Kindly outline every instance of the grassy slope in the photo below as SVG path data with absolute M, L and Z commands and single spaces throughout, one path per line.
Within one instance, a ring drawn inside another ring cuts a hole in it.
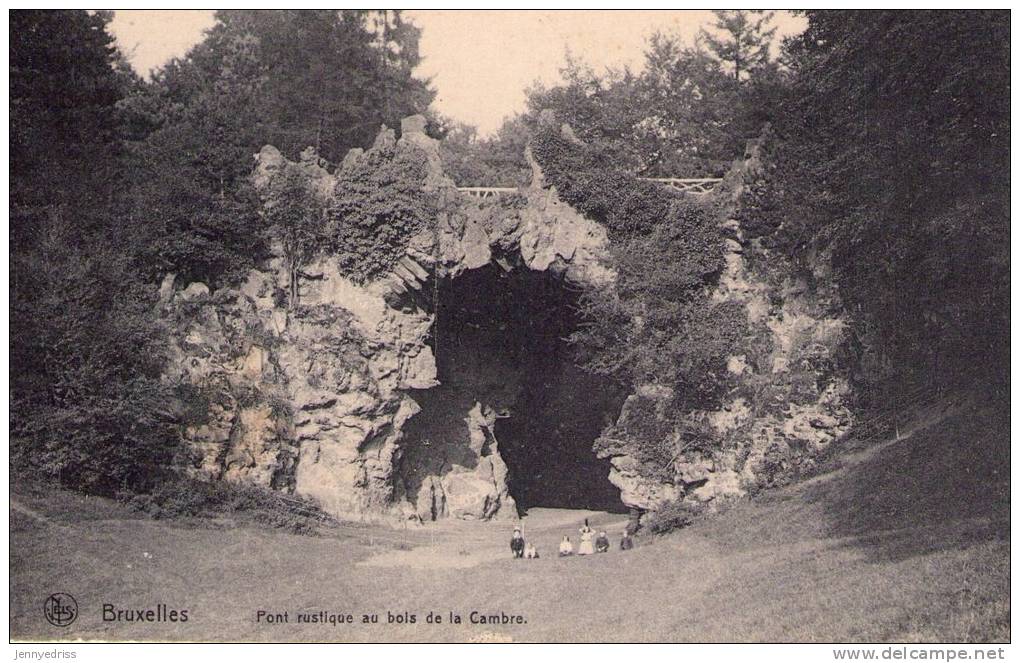
M 60 495 L 44 498 L 15 495 L 18 507 L 12 511 L 12 634 L 16 638 L 335 640 L 445 640 L 492 639 L 593 641 L 612 640 L 699 641 L 1001 641 L 1009 639 L 1009 422 L 1002 415 L 971 409 L 930 423 L 905 439 L 862 454 L 830 474 L 745 502 L 677 534 L 641 543 L 635 551 L 586 558 L 511 561 L 505 556 L 506 525 L 480 524 L 405 532 L 368 528 L 338 528 L 319 538 L 247 529 L 142 520 L 107 502 Z M 505 611 L 525 614 L 528 624 L 507 626 L 256 626 L 253 613 L 259 608 L 301 610 L 370 612 L 403 611 Z M 103 624 L 99 616 L 103 602 L 142 608 L 161 602 L 190 609 L 192 618 L 185 626 Z M 64 631 L 42 620 L 41 603 L 53 591 L 71 592 L 83 607 L 78 622 Z M 577 525 L 547 520 L 527 528 L 545 552 Z M 620 523 L 607 524 L 615 538 Z

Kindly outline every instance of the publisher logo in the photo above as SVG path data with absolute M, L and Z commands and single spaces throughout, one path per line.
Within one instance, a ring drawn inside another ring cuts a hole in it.
M 74 622 L 78 615 L 78 606 L 76 601 L 73 596 L 65 593 L 54 593 L 47 598 L 44 604 L 44 611 L 46 618 L 50 624 L 60 627 L 64 627 L 68 626 Z

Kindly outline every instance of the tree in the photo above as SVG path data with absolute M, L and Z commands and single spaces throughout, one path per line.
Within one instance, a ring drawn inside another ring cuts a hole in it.
M 127 73 L 106 29 L 110 13 L 77 11 L 12 11 L 11 16 L 11 218 L 10 325 L 12 458 L 17 469 L 35 468 L 71 487 L 110 494 L 125 488 L 138 490 L 157 477 L 175 451 L 176 435 L 163 409 L 168 396 L 159 379 L 162 367 L 161 333 L 153 312 L 154 289 L 138 278 L 133 226 L 115 212 L 123 174 L 119 102 L 137 79 Z
M 289 11 L 222 11 L 202 43 L 158 72 L 152 83 L 128 100 L 129 126 L 135 128 L 133 180 L 127 215 L 150 222 L 149 262 L 152 274 L 174 271 L 186 279 L 202 280 L 214 285 L 238 279 L 267 249 L 269 240 L 258 200 L 248 184 L 253 155 L 265 144 L 274 144 L 293 161 L 310 145 L 329 161 L 339 162 L 350 148 L 367 146 L 383 122 L 395 126 L 403 116 L 424 110 L 434 95 L 426 82 L 412 77 L 418 61 L 418 28 L 403 20 L 399 12 Z
M 700 37 L 706 44 L 710 52 L 724 64 L 727 70 L 731 71 L 734 80 L 740 82 L 751 77 L 756 70 L 768 64 L 770 45 L 776 31 L 775 27 L 767 28 L 774 15 L 773 12 L 738 10 L 713 10 L 717 20 L 711 26 L 718 32 L 718 36 L 704 29 L 700 30 Z
M 166 408 L 172 395 L 160 378 L 165 360 L 164 334 L 154 314 L 155 288 L 138 280 L 131 256 L 122 250 L 115 230 L 83 234 L 73 216 L 52 215 L 39 229 L 37 242 L 12 256 L 12 273 L 32 275 L 32 280 L 13 279 L 11 302 L 11 449 L 17 469 L 33 468 L 71 488 L 110 496 L 121 490 L 145 490 L 169 470 L 179 444 L 174 417 Z
M 192 59 L 203 71 L 219 74 L 225 57 L 241 43 L 251 50 L 251 59 L 259 65 L 247 78 L 260 81 L 259 95 L 252 102 L 261 123 L 261 137 L 293 159 L 308 145 L 329 161 L 339 162 L 350 147 L 367 147 L 382 123 L 396 127 L 403 116 L 425 111 L 434 95 L 427 82 L 414 77 L 413 72 L 420 61 L 418 46 L 420 30 L 395 11 L 288 10 L 284 11 L 218 11 L 217 24 L 210 30 L 209 37 Z
M 461 123 L 455 123 L 447 129 L 441 145 L 444 172 L 460 186 L 484 186 L 513 187 L 529 183 L 532 171 L 523 157 L 530 133 L 523 117 L 518 116 L 504 122 L 495 136 L 480 138 L 475 127 Z
M 116 105 L 122 94 L 125 81 L 114 69 L 115 51 L 112 37 L 105 31 L 112 14 L 105 12 L 17 10 L 10 13 L 10 156 L 15 168 L 11 181 L 11 245 L 14 251 L 33 242 L 34 229 L 55 208 L 72 204 L 81 223 L 90 227 L 97 223 L 96 214 L 106 204 L 116 169 Z
M 773 112 L 776 89 L 783 84 L 783 73 L 767 59 L 768 43 L 775 30 L 765 29 L 769 14 L 753 22 L 746 11 L 719 15 L 737 34 L 730 40 L 709 35 L 719 48 L 713 51 L 711 40 L 704 38 L 692 46 L 684 43 L 678 36 L 658 33 L 649 39 L 645 53 L 645 66 L 638 75 L 626 69 L 598 75 L 589 66 L 569 58 L 561 73 L 564 83 L 550 88 L 536 87 L 529 91 L 526 122 L 533 126 L 541 109 L 553 109 L 562 121 L 568 122 L 580 139 L 604 152 L 619 167 L 647 177 L 721 176 L 735 157 L 742 152 L 746 139 L 758 136 Z M 739 76 L 728 73 L 739 65 Z M 725 60 L 736 57 L 740 64 Z M 740 48 L 734 53 L 727 45 Z
M 1000 367 L 1008 366 L 1009 256 L 1009 100 L 1009 19 L 1004 11 L 870 12 L 808 12 L 809 28 L 787 44 L 785 57 L 792 67 L 791 86 L 775 117 L 774 136 L 767 147 L 766 178 L 752 191 L 744 217 L 760 226 L 761 236 L 798 261 L 815 254 L 829 255 L 860 346 L 868 350 L 860 361 L 890 367 L 891 377 L 938 385 L 982 373 L 1004 379 Z M 871 384 L 883 377 L 873 371 L 860 374 Z
M 645 118 L 637 127 L 635 138 L 649 166 L 648 172 L 665 177 L 697 174 L 720 175 L 743 147 L 742 142 L 747 136 L 744 127 L 739 125 L 743 98 L 716 60 L 700 45 L 686 46 L 676 37 L 658 33 L 650 38 L 645 55 L 646 66 L 641 79 L 639 100 L 645 109 Z
M 264 203 L 270 229 L 276 237 L 280 239 L 289 273 L 290 291 L 288 305 L 291 309 L 298 304 L 298 275 L 300 268 L 321 251 L 326 239 L 324 216 L 325 204 L 313 190 L 308 176 L 300 166 L 288 163 L 284 169 L 274 177 L 270 191 Z
M 646 170 L 642 152 L 634 139 L 636 128 L 646 117 L 640 92 L 639 78 L 628 69 L 607 71 L 601 77 L 589 66 L 567 54 L 566 65 L 559 71 L 564 83 L 548 88 L 537 85 L 527 92 L 528 113 L 526 117 L 529 125 L 535 125 L 542 110 L 553 110 L 561 121 L 568 123 L 580 139 L 605 155 L 623 169 L 639 172 Z
M 150 126 L 127 146 L 130 163 L 121 214 L 144 226 L 144 272 L 153 281 L 167 272 L 176 272 L 184 281 L 199 280 L 214 286 L 240 278 L 266 250 L 266 238 L 257 199 L 248 180 L 255 154 L 260 147 L 261 123 L 257 109 L 262 87 L 260 66 L 251 40 L 234 42 L 220 60 L 221 68 L 214 77 L 188 61 L 174 60 L 156 74 L 152 83 L 141 88 L 124 104 L 131 126 Z

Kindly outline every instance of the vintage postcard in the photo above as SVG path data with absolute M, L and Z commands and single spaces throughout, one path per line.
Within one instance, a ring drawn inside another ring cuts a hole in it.
M 829 643 L 823 658 L 1002 658 L 1010 638 L 1010 16 L 1008 11 L 524 10 L 15 10 L 9 12 L 10 641 L 15 659 L 87 657 L 89 643 Z

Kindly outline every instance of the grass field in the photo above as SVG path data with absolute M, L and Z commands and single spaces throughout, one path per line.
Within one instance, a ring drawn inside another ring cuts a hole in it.
M 904 438 L 840 455 L 826 474 L 736 505 L 689 528 L 664 537 L 639 537 L 637 549 L 624 553 L 615 548 L 623 524 L 618 515 L 535 509 L 525 521 L 525 531 L 545 555 L 538 561 L 509 560 L 507 524 L 456 523 L 405 531 L 340 525 L 315 536 L 299 536 L 221 521 L 152 521 L 106 500 L 60 493 L 44 495 L 14 491 L 11 514 L 11 627 L 14 640 L 86 639 L 260 641 L 953 641 L 1009 641 L 1009 421 L 993 411 L 965 408 L 945 416 L 929 416 Z M 573 534 L 584 517 L 609 530 L 615 547 L 609 554 L 558 560 L 552 553 L 562 534 Z M 103 622 L 103 603 L 119 609 L 148 609 L 160 604 L 190 613 L 186 624 Z M 52 592 L 68 592 L 78 600 L 79 618 L 70 627 L 53 627 L 44 619 L 43 602 Z M 353 613 L 355 624 L 298 624 L 297 613 Z M 470 612 L 521 614 L 522 624 L 470 624 Z M 288 624 L 257 623 L 258 612 L 287 613 Z M 388 614 L 416 613 L 416 624 L 388 624 Z M 362 614 L 379 614 L 380 624 L 361 624 Z M 429 611 L 443 615 L 443 624 L 426 624 Z M 450 611 L 462 616 L 462 624 L 447 624 Z

